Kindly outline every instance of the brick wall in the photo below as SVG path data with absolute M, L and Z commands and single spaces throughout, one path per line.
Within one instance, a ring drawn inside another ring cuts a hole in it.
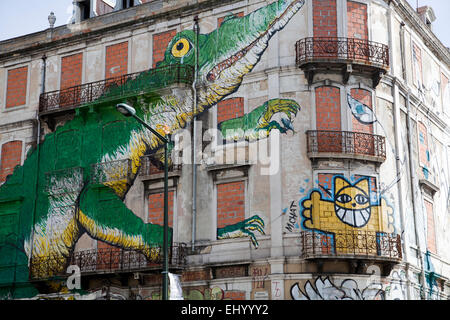
M 220 123 L 227 120 L 236 118 L 241 117 L 244 115 L 244 99 L 239 97 L 237 98 L 233 98 L 220 101 L 217 106 L 217 122 Z
M 74 86 L 80 85 L 82 82 L 82 70 L 83 54 L 81 53 L 76 54 L 64 57 L 61 60 L 61 73 L 60 88 L 62 89 Z
M 3 183 L 8 175 L 12 174 L 16 166 L 21 164 L 22 146 L 22 141 L 12 141 L 2 145 L 1 151 L 0 176 L 0 183 Z
M 120 259 L 120 253 L 121 249 L 99 240 L 97 242 L 97 248 L 98 252 L 97 256 L 101 258 L 97 258 L 96 269 L 98 270 L 102 270 L 119 269 Z
M 341 131 L 341 108 L 340 93 L 340 89 L 336 87 L 326 86 L 318 87 L 315 91 L 316 113 L 316 126 L 317 130 L 332 130 Z
M 314 37 L 337 37 L 337 17 L 336 0 L 313 0 L 313 25 Z
M 218 23 L 217 22 L 219 28 L 224 21 L 226 17 L 225 15 L 224 17 L 220 17 L 217 19 Z M 242 17 L 244 16 L 244 12 L 240 12 L 235 14 L 234 15 L 238 17 Z
M 120 43 L 106 47 L 106 60 L 105 67 L 106 71 L 105 74 L 105 78 L 117 77 L 128 73 L 128 41 Z
M 28 70 L 28 66 L 12 69 L 8 71 L 6 102 L 6 108 L 23 105 L 26 104 L 27 82 Z
M 148 198 L 148 222 L 154 224 L 164 226 L 164 193 L 162 192 L 160 193 L 150 194 Z M 169 227 L 173 227 L 173 214 L 174 196 L 174 192 L 170 191 L 168 194 L 168 207 Z
M 225 290 L 223 299 L 238 300 L 245 300 L 245 291 L 226 291 Z
M 239 181 L 237 182 L 225 183 L 217 185 L 217 228 L 222 228 L 226 226 L 235 224 L 244 220 L 245 218 L 245 181 Z
M 155 68 L 158 62 L 164 60 L 164 55 L 166 50 L 169 43 L 176 34 L 177 33 L 176 29 L 174 29 L 162 33 L 154 34 L 153 37 L 153 68 Z
M 368 40 L 367 5 L 362 3 L 351 1 L 347 1 L 347 20 L 348 38 L 355 38 L 364 40 Z
M 428 250 L 433 253 L 437 254 L 436 245 L 435 226 L 433 210 L 433 204 L 430 202 L 425 200 L 424 202 L 427 215 L 427 242 Z
M 351 89 L 350 93 L 353 98 L 363 103 L 372 109 L 372 95 L 370 91 L 363 89 Z M 373 132 L 373 124 L 371 124 L 367 125 L 360 122 L 354 117 L 352 117 L 352 131 L 357 132 L 362 132 L 372 134 Z
M 340 89 L 336 87 L 326 86 L 317 87 L 315 91 L 316 113 L 316 130 L 335 131 L 341 131 L 341 112 L 340 93 Z M 342 140 L 340 135 L 323 133 L 318 133 L 317 139 L 318 145 L 318 152 L 342 152 Z

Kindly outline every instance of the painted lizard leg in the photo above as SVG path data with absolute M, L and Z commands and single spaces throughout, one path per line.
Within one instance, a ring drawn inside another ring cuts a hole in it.
M 264 221 L 258 216 L 256 215 L 238 223 L 221 228 L 217 229 L 217 239 L 225 239 L 236 238 L 249 237 L 251 240 L 255 248 L 257 248 L 259 244 L 256 238 L 255 233 L 257 231 L 263 235 L 265 235 L 264 228 Z
M 293 119 L 297 114 L 300 109 L 299 105 L 296 101 L 288 99 L 272 99 L 242 117 L 221 122 L 218 127 L 226 141 L 235 141 L 244 139 L 249 140 L 256 140 L 267 137 L 272 129 L 278 129 L 281 133 L 285 133 L 290 130 L 294 132 L 292 124 Z
M 113 190 L 105 186 L 99 185 L 90 185 L 82 192 L 79 202 L 78 221 L 81 225 L 91 237 L 124 249 L 140 251 L 151 261 L 155 257 L 155 249 L 159 252 L 157 248 L 161 247 L 163 243 L 163 227 L 155 224 L 146 224 L 130 210 L 126 206 Z M 171 244 L 172 232 L 169 228 L 169 242 Z

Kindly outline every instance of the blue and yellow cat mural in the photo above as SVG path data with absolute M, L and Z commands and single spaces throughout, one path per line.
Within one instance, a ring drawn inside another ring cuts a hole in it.
M 354 235 L 353 241 L 370 241 L 375 243 L 366 243 L 362 246 L 377 248 L 376 237 L 370 239 L 357 237 L 361 232 L 374 233 L 378 235 L 384 233 L 393 233 L 395 230 L 394 226 L 393 209 L 383 197 L 378 197 L 376 203 L 372 202 L 374 198 L 370 186 L 370 182 L 368 177 L 364 177 L 353 183 L 339 175 L 333 177 L 331 193 L 325 196 L 321 189 L 313 189 L 308 196 L 300 201 L 302 228 L 309 230 L 313 230 L 332 235 L 341 234 Z M 334 249 L 336 254 L 343 253 L 348 253 L 349 248 L 337 246 L 334 241 Z

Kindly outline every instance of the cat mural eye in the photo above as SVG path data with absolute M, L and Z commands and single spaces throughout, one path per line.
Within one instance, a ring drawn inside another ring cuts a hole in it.
M 352 197 L 346 194 L 343 194 L 339 196 L 335 199 L 339 202 L 342 203 L 347 203 L 351 201 L 352 201 Z
M 358 204 L 362 205 L 367 203 L 370 200 L 367 197 L 361 194 L 357 194 L 359 195 L 356 195 L 355 200 Z
M 183 38 L 181 39 L 179 39 L 173 46 L 171 52 L 173 56 L 177 58 L 181 58 L 185 56 L 191 49 L 191 45 L 189 41 L 187 39 Z

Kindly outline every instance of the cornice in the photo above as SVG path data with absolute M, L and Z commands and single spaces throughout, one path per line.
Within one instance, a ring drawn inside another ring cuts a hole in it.
M 414 30 L 422 39 L 425 45 L 450 69 L 450 52 L 443 44 L 440 40 L 425 23 L 421 20 L 419 16 L 416 12 L 409 4 L 406 0 L 383 0 L 389 5 L 393 5 L 396 11 L 408 26 Z

